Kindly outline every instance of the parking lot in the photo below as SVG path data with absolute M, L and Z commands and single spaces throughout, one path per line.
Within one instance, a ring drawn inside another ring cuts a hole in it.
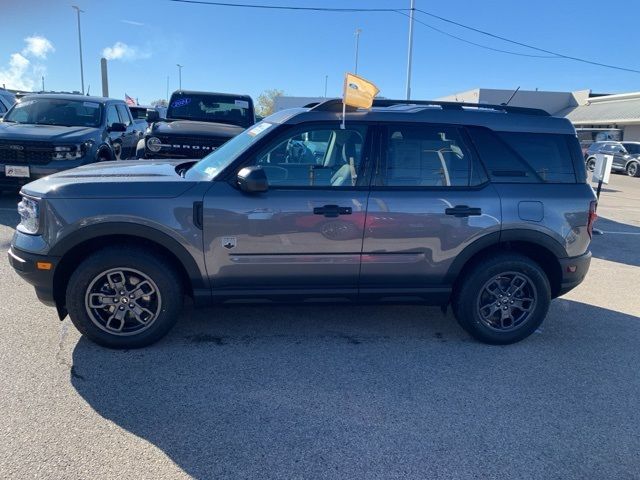
M 640 179 L 615 174 L 601 196 L 597 226 L 606 233 L 594 238 L 592 267 L 585 283 L 554 303 L 543 328 L 527 340 L 511 346 L 495 347 L 476 343 L 459 328 L 450 312 L 444 316 L 438 308 L 415 306 L 234 306 L 195 311 L 187 308 L 179 325 L 158 345 L 137 351 L 110 351 L 83 340 L 68 319 L 59 323 L 54 309 L 41 306 L 32 289 L 15 274 L 4 257 L 0 261 L 0 478 L 432 478 L 637 478 L 640 474 L 640 408 L 640 348 Z M 14 196 L 5 193 L 0 200 L 0 248 L 5 256 L 16 220 Z

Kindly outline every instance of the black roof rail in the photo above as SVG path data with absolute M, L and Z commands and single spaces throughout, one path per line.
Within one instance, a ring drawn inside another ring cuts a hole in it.
M 482 104 L 463 102 L 432 101 L 428 100 L 402 100 L 380 99 L 374 99 L 373 104 L 374 107 L 389 107 L 399 105 L 434 106 L 438 106 L 444 109 L 448 109 L 461 110 L 465 107 L 502 111 L 506 113 L 515 113 L 528 115 L 547 116 L 551 116 L 547 111 L 540 109 L 502 105 L 486 104 Z
M 320 102 L 316 102 L 308 104 L 305 107 L 315 111 L 342 112 L 343 108 L 343 104 L 342 99 L 338 98 L 330 99 Z M 345 111 L 352 112 L 358 110 L 355 107 L 347 106 Z

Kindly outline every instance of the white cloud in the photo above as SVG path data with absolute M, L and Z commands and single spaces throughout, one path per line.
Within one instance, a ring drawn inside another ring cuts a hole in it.
M 33 36 L 25 38 L 26 46 L 22 51 L 23 55 L 27 56 L 31 55 L 41 59 L 45 59 L 48 53 L 55 51 L 55 50 L 52 44 L 47 38 L 40 36 Z
M 145 23 L 140 22 L 131 20 L 126 20 L 124 19 L 120 21 L 123 22 L 123 23 L 135 26 L 145 26 Z
M 130 61 L 148 58 L 150 57 L 150 53 L 142 51 L 137 46 L 131 46 L 119 41 L 112 46 L 104 48 L 102 54 L 108 60 L 117 60 Z
M 38 36 L 32 36 L 24 39 L 26 45 L 20 52 L 16 52 L 10 55 L 8 65 L 4 68 L 0 68 L 0 85 L 4 85 L 8 88 L 27 91 L 34 90 L 39 85 L 40 77 L 45 74 L 46 68 L 41 64 L 32 62 L 29 57 L 44 60 L 48 53 L 55 51 L 52 43 L 44 37 Z

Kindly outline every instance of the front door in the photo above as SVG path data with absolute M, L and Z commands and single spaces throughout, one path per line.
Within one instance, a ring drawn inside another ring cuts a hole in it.
M 463 130 L 455 126 L 423 125 L 393 125 L 383 129 L 380 161 L 371 189 L 363 248 L 360 285 L 362 297 L 397 293 L 401 295 L 414 294 L 418 297 L 447 296 L 447 274 L 453 262 L 463 249 L 482 236 L 493 232 L 496 236 L 500 230 L 501 209 L 499 197 L 487 178 Z
M 122 123 L 126 126 L 127 131 L 122 133 L 122 147 L 123 151 L 121 157 L 123 159 L 134 158 L 138 140 L 140 136 L 135 123 L 134 123 L 127 106 L 124 104 L 117 104 L 117 109 Z
M 246 166 L 259 165 L 266 171 L 270 189 L 265 193 L 251 194 L 241 192 L 232 182 L 217 182 L 206 194 L 204 204 L 204 229 L 206 262 L 214 297 L 254 296 L 257 292 L 268 296 L 307 292 L 311 295 L 356 295 L 368 196 L 368 179 L 365 173 L 370 151 L 367 126 L 353 124 L 342 130 L 337 123 L 294 125 L 275 137 L 268 139 L 234 165 L 235 172 Z

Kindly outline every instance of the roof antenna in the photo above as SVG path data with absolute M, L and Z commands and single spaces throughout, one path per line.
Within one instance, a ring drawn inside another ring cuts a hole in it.
M 520 88 L 520 86 L 518 86 L 507 101 L 508 102 L 504 103 L 500 104 L 503 106 L 508 106 L 511 101 L 515 96 L 519 90 Z

